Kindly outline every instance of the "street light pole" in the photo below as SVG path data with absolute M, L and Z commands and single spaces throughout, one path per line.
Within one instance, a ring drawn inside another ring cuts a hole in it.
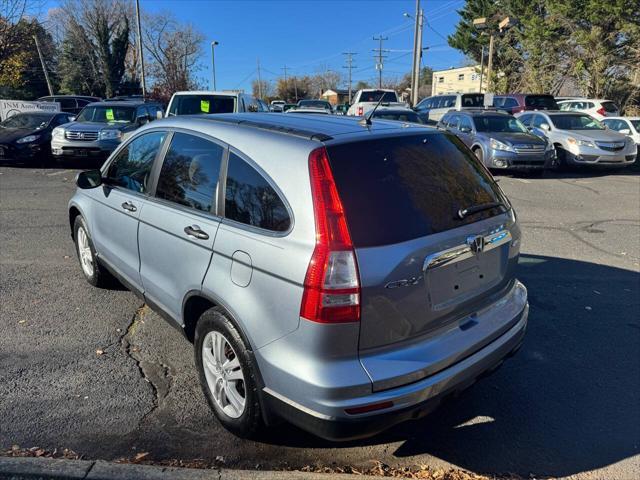
M 494 41 L 494 34 L 492 33 L 490 34 L 489 49 L 488 57 L 487 72 L 487 92 L 491 93 L 493 85 L 492 84 L 492 65 L 493 61 Z
M 485 48 L 483 44 L 481 47 L 481 54 L 480 77 L 479 88 L 478 93 L 482 93 L 483 80 L 484 66 L 484 59 L 485 55 L 484 50 Z
M 214 92 L 217 88 L 216 87 L 216 81 L 215 64 L 214 47 L 220 44 L 219 43 L 218 41 L 212 41 L 211 44 L 212 67 L 212 83 Z
M 410 100 L 411 106 L 415 106 L 417 101 L 416 86 L 416 71 L 419 67 L 419 50 L 420 46 L 418 38 L 419 34 L 420 3 L 420 0 L 416 0 L 416 11 L 414 19 L 414 33 L 413 56 L 411 80 L 411 91 Z M 405 13 L 404 15 L 409 18 L 411 18 L 409 14 Z

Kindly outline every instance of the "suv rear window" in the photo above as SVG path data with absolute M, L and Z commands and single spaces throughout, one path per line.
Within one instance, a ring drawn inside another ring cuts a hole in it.
M 352 239 L 356 247 L 371 247 L 398 243 L 451 229 L 496 215 L 507 210 L 501 206 L 473 214 L 461 220 L 457 216 L 457 211 L 471 206 L 496 202 L 508 204 L 491 176 L 458 138 L 446 133 L 436 133 L 396 137 L 349 143 L 328 147 L 331 168 L 344 206 Z
M 533 109 L 546 110 L 559 110 L 558 106 L 553 96 L 549 95 L 529 95 L 525 97 L 525 106 Z
M 602 106 L 606 112 L 610 113 L 614 113 L 618 111 L 618 109 L 617 105 L 612 102 L 608 101 L 609 102 L 602 102 Z
M 390 92 L 379 90 L 375 90 L 371 91 L 362 91 L 359 101 L 362 102 L 379 102 L 382 96 L 382 102 L 398 102 L 397 96 L 395 92 Z
M 176 95 L 173 100 L 169 111 L 169 115 L 211 114 L 216 113 L 234 113 L 235 97 L 231 96 L 201 95 Z

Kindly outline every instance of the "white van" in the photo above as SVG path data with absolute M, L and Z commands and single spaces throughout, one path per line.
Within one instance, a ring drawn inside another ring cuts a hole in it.
M 167 117 L 182 115 L 205 114 L 231 113 L 246 112 L 257 112 L 268 111 L 264 103 L 252 96 L 241 92 L 219 91 L 181 91 L 174 94 L 171 99 L 165 115 Z

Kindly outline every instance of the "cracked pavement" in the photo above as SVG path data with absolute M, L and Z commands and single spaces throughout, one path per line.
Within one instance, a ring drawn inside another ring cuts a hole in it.
M 138 298 L 124 289 L 102 290 L 91 287 L 83 280 L 69 233 L 66 204 L 73 191 L 74 170 L 0 168 L 0 448 L 21 447 L 69 448 L 91 459 L 111 460 L 148 451 L 150 459 L 203 459 L 234 468 L 298 468 L 308 464 L 370 466 L 374 459 L 395 466 L 428 464 L 433 467 L 455 466 L 473 471 L 599 478 L 640 479 L 640 169 L 617 172 L 568 173 L 548 176 L 542 179 L 501 177 L 500 184 L 517 208 L 524 235 L 520 277 L 529 289 L 531 306 L 529 331 L 522 350 L 493 375 L 422 421 L 400 426 L 372 439 L 343 445 L 324 442 L 284 424 L 255 442 L 238 439 L 221 428 L 209 411 L 197 379 L 191 345 Z

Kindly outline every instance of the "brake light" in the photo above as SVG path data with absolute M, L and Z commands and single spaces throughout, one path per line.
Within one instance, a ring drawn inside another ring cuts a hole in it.
M 355 254 L 348 228 L 343 206 L 337 190 L 329 164 L 326 149 L 322 147 L 310 152 L 309 165 L 316 234 L 316 244 L 305 277 L 300 316 L 308 320 L 323 323 L 335 323 L 356 322 L 360 321 L 360 283 Z
M 603 116 L 606 116 L 606 110 L 602 107 L 601 107 L 596 111 L 599 115 Z
M 364 111 L 363 108 L 363 106 L 359 106 L 357 110 L 357 114 L 358 116 L 362 116 Z

